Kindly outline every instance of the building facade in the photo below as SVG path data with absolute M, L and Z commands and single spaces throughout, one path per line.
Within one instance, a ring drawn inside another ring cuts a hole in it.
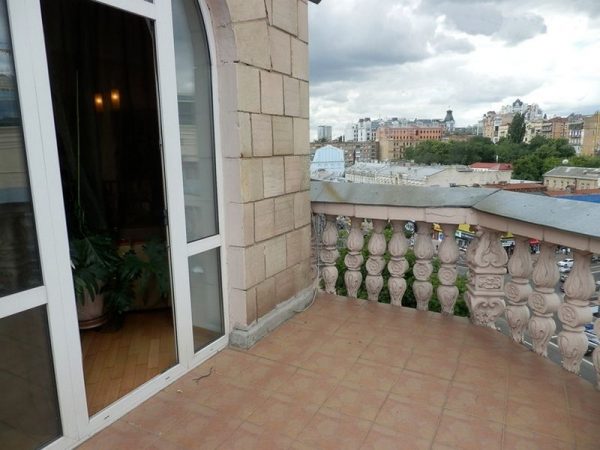
M 600 188 L 600 169 L 596 168 L 570 167 L 566 166 L 559 166 L 547 172 L 543 175 L 543 183 L 549 191 L 578 191 L 596 189 Z
M 596 112 L 595 114 L 585 117 L 584 120 L 582 134 L 583 134 L 582 139 L 581 154 L 591 156 L 600 154 L 600 112 Z
M 379 156 L 381 161 L 400 160 L 404 158 L 406 149 L 414 147 L 421 142 L 431 140 L 442 140 L 444 133 L 444 127 L 437 122 L 430 124 L 432 126 L 419 125 L 396 127 L 382 127 L 377 130 L 377 141 L 379 144 Z
M 318 126 L 318 140 L 328 142 L 332 140 L 332 127 L 330 126 Z

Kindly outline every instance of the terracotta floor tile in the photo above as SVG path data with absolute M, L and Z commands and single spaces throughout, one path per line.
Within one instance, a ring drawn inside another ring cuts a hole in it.
M 419 438 L 406 433 L 401 433 L 397 431 L 389 429 L 379 425 L 375 424 L 369 432 L 360 450 L 428 450 L 431 444 L 430 440 Z
M 341 413 L 366 420 L 374 420 L 386 398 L 387 394 L 384 392 L 361 388 L 357 389 L 341 383 L 334 389 L 325 402 L 323 406 Z
M 248 389 L 230 385 L 225 389 L 213 392 L 202 404 L 219 412 L 225 414 L 241 419 L 245 419 L 253 412 L 267 401 L 269 395 L 266 392 Z
M 183 419 L 178 421 L 177 426 L 173 427 L 167 432 L 162 434 L 161 438 L 172 442 L 186 449 L 217 449 L 225 440 L 229 438 L 242 423 L 240 419 L 234 418 L 231 414 L 218 412 L 204 407 L 203 410 L 197 410 L 192 414 Z
M 384 328 L 379 325 L 374 321 L 370 323 L 366 320 L 361 321 L 351 318 L 345 322 L 338 328 L 334 334 L 337 336 L 371 342 L 375 336 L 384 333 Z
M 263 339 L 248 350 L 249 354 L 292 365 L 299 365 L 308 355 L 315 350 L 311 347 L 298 347 L 298 346 L 267 339 Z
M 442 407 L 446 400 L 450 382 L 443 379 L 406 370 L 401 373 L 397 382 L 392 388 L 391 392 L 405 399 L 405 401 L 434 406 Z
M 226 450 L 272 450 L 287 449 L 291 447 L 293 440 L 286 436 L 280 434 L 267 432 L 263 428 L 250 423 L 244 423 L 234 432 L 232 436 L 223 443 L 219 448 Z
M 78 447 L 78 449 L 85 450 L 101 450 L 108 449 L 131 450 L 144 449 L 148 448 L 158 440 L 158 435 L 150 433 L 142 429 L 133 426 L 121 421 L 117 421 L 108 428 L 102 431 Z
M 551 437 L 541 435 L 535 432 L 506 427 L 504 432 L 503 445 L 503 449 L 508 450 L 568 450 L 573 449 L 573 444 L 566 442 L 557 440 Z
M 411 350 L 408 350 L 403 347 L 401 343 L 395 346 L 389 347 L 380 345 L 374 342 L 372 342 L 367 346 L 359 356 L 359 360 L 366 360 L 371 361 L 385 365 L 394 367 L 403 368 L 405 365 L 407 360 L 412 354 Z
M 328 334 L 333 334 L 347 319 L 342 319 L 330 317 L 318 314 L 308 310 L 307 312 L 294 316 L 290 321 L 309 329 Z
M 232 384 L 242 387 L 264 390 L 274 390 L 279 386 L 287 381 L 296 371 L 298 367 L 279 362 L 261 358 L 255 358 L 254 363 L 246 368 L 243 373 L 237 374 L 235 378 L 231 380 Z
M 489 450 L 501 448 L 502 443 L 503 425 L 498 423 L 463 415 L 449 411 L 444 411 L 441 421 L 434 440 L 434 444 L 446 445 L 454 448 L 479 450 L 484 449 Z
M 473 386 L 466 385 L 459 383 L 452 383 L 448 392 L 445 408 L 452 411 L 463 414 L 497 422 L 504 423 L 506 413 L 507 403 L 506 395 L 500 392 L 484 389 L 479 389 Z
M 384 333 L 379 334 L 373 339 L 371 343 L 377 345 L 388 347 L 400 347 L 406 350 L 412 350 L 413 347 L 423 341 L 422 337 L 416 334 L 410 329 L 404 329 L 386 328 Z
M 508 389 L 508 374 L 500 369 L 500 371 L 493 367 L 484 368 L 465 364 L 459 364 L 454 376 L 454 381 L 475 386 L 482 389 L 488 389 L 500 392 L 506 394 Z
M 299 443 L 304 445 L 295 448 L 327 449 L 339 449 L 350 450 L 360 448 L 372 424 L 371 422 L 342 414 L 325 408 L 321 408 L 306 427 L 300 434 L 297 439 Z
M 392 367 L 374 362 L 359 359 L 349 370 L 343 381 L 346 385 L 354 387 L 358 389 L 364 388 L 386 392 L 388 392 L 398 380 L 402 372 L 401 368 Z
M 333 335 L 323 342 L 321 344 L 318 349 L 318 352 L 334 356 L 340 356 L 349 359 L 356 360 L 368 345 L 372 339 L 368 337 L 364 338 L 342 337 Z
M 414 403 L 407 403 L 405 398 L 398 396 L 394 394 L 390 394 L 383 405 L 375 420 L 376 423 L 401 433 L 405 433 L 420 439 L 431 441 L 435 434 L 439 421 L 442 412 L 441 407 L 437 407 Z
M 551 403 L 557 408 L 564 410 L 568 409 L 568 403 L 565 388 L 561 379 L 544 378 L 540 377 L 537 379 L 519 378 L 511 374 L 508 385 L 508 390 L 509 398 L 521 401 L 526 403 L 537 404 L 541 402 L 546 403 Z
M 587 417 L 591 415 L 596 415 L 600 416 L 600 393 L 588 382 L 578 377 L 572 376 L 565 385 L 567 394 L 567 397 L 571 414 Z
M 323 403 L 334 389 L 338 382 L 336 378 L 302 369 L 298 369 L 294 374 L 277 388 L 276 391 L 286 395 L 298 402 L 305 404 L 309 403 L 319 405 Z
M 329 376 L 334 377 L 339 380 L 343 379 L 346 375 L 348 371 L 354 363 L 356 359 L 349 359 L 345 356 L 333 356 L 329 354 L 325 354 L 320 352 L 314 352 L 303 361 L 299 363 L 299 366 L 310 371 Z
M 520 402 L 513 399 L 508 399 L 507 419 L 506 424 L 510 427 L 532 431 L 551 436 L 563 441 L 572 442 L 574 438 L 569 416 L 567 411 L 556 408 L 550 403 L 539 403 L 536 405 Z
M 598 447 L 600 447 L 600 415 L 592 415 L 587 417 L 571 416 L 571 423 L 577 445 L 582 447 L 588 445 L 588 446 L 594 444 Z
M 295 401 L 294 399 L 283 394 L 275 393 L 261 406 L 256 409 L 247 419 L 247 421 L 261 427 L 267 432 L 273 434 L 282 434 L 292 439 L 296 438 L 299 432 L 303 429 L 318 410 L 320 406 L 313 404 L 308 404 Z
M 459 363 L 484 368 L 495 368 L 503 372 L 508 372 L 509 368 L 509 365 L 499 364 L 499 359 L 505 355 L 505 351 L 498 352 L 493 350 L 465 345 L 459 357 Z
M 428 356 L 415 353 L 413 349 L 413 353 L 406 363 L 405 368 L 412 371 L 445 379 L 450 380 L 454 377 L 458 364 L 452 360 L 448 360 L 443 357 Z
M 458 358 L 462 349 L 462 345 L 456 341 L 449 339 L 444 339 L 438 336 L 426 341 L 421 342 L 413 347 L 413 353 L 433 357 L 440 358 L 446 361 L 451 361 L 455 362 Z

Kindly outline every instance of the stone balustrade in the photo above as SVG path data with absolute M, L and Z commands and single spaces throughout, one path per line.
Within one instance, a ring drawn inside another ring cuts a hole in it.
M 363 288 L 369 301 L 379 301 L 382 291 L 387 290 L 392 305 L 401 305 L 407 289 L 407 278 L 411 275 L 413 296 L 418 310 L 427 310 L 435 291 L 442 314 L 452 314 L 459 295 L 457 282 L 460 253 L 455 237 L 458 224 L 469 224 L 475 232 L 462 263 L 467 279 L 463 300 L 468 307 L 471 323 L 492 328 L 500 317 L 504 316 L 514 342 L 523 343 L 527 336 L 533 351 L 544 357 L 548 356 L 548 345 L 558 329 L 557 343 L 565 370 L 577 373 L 589 346 L 584 326 L 593 321 L 591 301 L 595 294 L 595 285 L 591 267 L 592 254 L 600 252 L 600 205 L 482 188 L 433 188 L 314 182 L 311 189 L 313 215 L 324 218 L 316 241 L 320 275 L 326 292 L 336 293 L 340 236 L 347 233 L 346 241 L 344 285 L 347 297 L 356 297 Z M 558 246 L 572 248 L 574 264 L 564 285 L 564 296 L 557 292 L 560 274 L 556 263 Z M 411 244 L 406 235 L 406 225 L 413 223 L 412 248 L 415 260 L 410 274 L 406 256 Z M 515 244 L 510 256 L 502 244 L 502 237 L 510 233 Z M 432 237 L 434 223 L 443 230 L 443 240 L 435 246 Z M 600 381 L 600 348 L 594 351 L 592 358 Z M 530 245 L 532 239 L 539 242 L 539 253 L 532 255 Z M 595 323 L 596 334 L 600 335 L 600 320 Z M 438 269 L 434 280 L 434 262 Z

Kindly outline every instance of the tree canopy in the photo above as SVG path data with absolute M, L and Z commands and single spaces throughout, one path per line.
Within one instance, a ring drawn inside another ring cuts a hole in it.
M 525 136 L 526 129 L 525 118 L 521 113 L 517 113 L 513 118 L 508 130 L 508 140 L 513 143 L 522 143 Z
M 569 145 L 567 139 L 550 139 L 540 136 L 534 137 L 528 144 L 521 142 L 514 142 L 509 139 L 501 139 L 496 145 L 489 139 L 478 136 L 464 142 L 425 141 L 406 151 L 406 158 L 420 164 L 459 164 L 468 165 L 478 162 L 497 162 L 513 164 L 513 178 L 535 181 L 541 181 L 544 173 L 568 160 L 568 165 L 580 167 L 600 167 L 600 157 L 584 156 L 576 156 L 573 147 Z

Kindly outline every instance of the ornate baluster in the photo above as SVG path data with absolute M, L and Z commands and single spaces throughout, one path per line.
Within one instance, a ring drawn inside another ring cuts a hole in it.
M 417 260 L 413 268 L 413 273 L 415 277 L 413 284 L 413 290 L 417 303 L 417 310 L 427 311 L 429 307 L 429 302 L 433 292 L 433 288 L 432 284 L 429 280 L 433 271 L 432 260 L 435 250 L 432 242 L 431 231 L 431 225 L 425 222 L 418 222 L 414 248 L 414 252 Z
M 596 386 L 599 391 L 600 389 L 600 347 L 598 347 L 594 350 L 592 358 L 597 377 L 596 382 Z M 600 336 L 600 320 L 595 320 L 594 325 L 594 329 L 596 336 Z
M 344 258 L 344 262 L 347 268 L 344 278 L 348 297 L 352 297 L 356 298 L 358 294 L 358 290 L 362 282 L 362 278 L 361 267 L 364 260 L 362 255 L 362 251 L 364 240 L 361 228 L 361 219 L 354 217 L 351 220 L 351 229 L 347 241 L 348 252 Z
M 332 215 L 327 215 L 325 228 L 322 235 L 322 247 L 320 251 L 319 256 L 324 266 L 323 266 L 321 270 L 326 292 L 332 294 L 336 294 L 336 288 L 335 288 L 338 276 L 338 271 L 336 266 L 336 262 L 339 255 L 337 248 L 338 233 L 336 216 Z
M 591 253 L 584 252 L 575 250 L 574 255 L 574 266 L 564 285 L 565 294 L 564 303 L 559 306 L 558 316 L 562 324 L 562 330 L 559 334 L 558 341 L 563 367 L 570 372 L 579 373 L 581 362 L 588 346 L 588 342 L 584 333 L 585 325 L 593 320 L 592 310 L 589 306 L 589 299 L 594 293 L 595 288 L 594 279 L 590 269 L 591 261 Z
M 533 349 L 538 355 L 547 356 L 547 346 L 549 341 L 556 330 L 556 326 L 553 315 L 557 311 L 560 304 L 560 299 L 555 290 L 555 286 L 559 279 L 559 272 L 555 260 L 554 250 L 555 245 L 547 243 L 542 243 L 540 254 L 534 269 L 532 279 L 534 284 L 533 291 L 528 298 L 528 304 L 533 314 L 529 322 L 528 327 L 529 333 L 532 340 Z
M 442 307 L 442 313 L 448 315 L 453 315 L 454 311 L 454 307 L 459 291 L 455 284 L 457 277 L 457 273 L 456 262 L 459 256 L 459 251 L 455 237 L 457 226 L 448 224 L 441 225 L 444 234 L 444 238 L 438 249 L 438 256 L 441 262 L 441 266 L 438 272 L 438 276 L 440 284 L 437 289 L 437 295 Z
M 368 299 L 372 301 L 378 301 L 380 292 L 383 287 L 383 277 L 381 274 L 385 266 L 384 254 L 386 249 L 386 243 L 383 231 L 386 224 L 385 220 L 373 220 L 373 233 L 369 241 L 368 247 L 369 253 L 369 257 L 366 264 L 368 274 L 365 282 L 368 294 Z
M 388 247 L 391 257 L 387 267 L 390 274 L 388 282 L 388 287 L 391 299 L 391 304 L 397 306 L 401 306 L 402 298 L 406 290 L 407 286 L 404 276 L 409 267 L 409 265 L 404 256 L 409 246 L 409 242 L 404 233 L 406 222 L 402 221 L 392 220 L 393 234 Z
M 501 244 L 500 233 L 496 231 L 485 229 L 480 227 L 474 240 L 469 246 L 467 257 L 469 268 L 469 281 L 465 298 L 471 313 L 471 321 L 477 325 L 493 327 L 496 320 L 504 311 L 505 307 L 503 285 L 506 272 L 507 255 Z
M 508 323 L 511 329 L 511 334 L 514 341 L 520 343 L 523 341 L 523 336 L 529 320 L 530 314 L 527 302 L 532 290 L 529 280 L 533 271 L 532 261 L 529 246 L 529 242 L 528 238 L 515 236 L 515 246 L 514 251 L 508 263 L 508 270 L 512 278 L 505 286 L 505 292 L 508 304 L 505 312 Z

